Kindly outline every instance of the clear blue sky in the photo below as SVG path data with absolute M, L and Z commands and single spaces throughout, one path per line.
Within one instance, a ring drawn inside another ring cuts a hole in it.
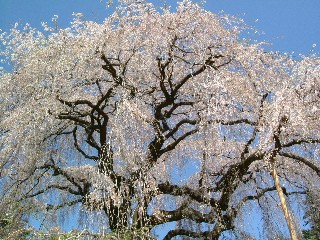
M 295 52 L 294 55 L 303 54 L 309 54 L 313 44 L 317 45 L 314 49 L 315 52 L 320 52 L 320 0 L 207 0 L 205 8 L 214 12 L 219 12 L 223 10 L 225 13 L 236 15 L 244 19 L 246 23 L 253 26 L 265 34 L 256 37 L 256 39 L 265 40 L 273 44 L 271 48 L 273 51 L 288 52 Z M 105 10 L 105 1 L 93 0 L 0 0 L 0 29 L 7 31 L 17 22 L 23 24 L 29 22 L 33 27 L 41 28 L 40 22 L 46 22 L 50 23 L 53 15 L 59 15 L 59 27 L 67 27 L 72 18 L 72 12 L 83 12 L 88 20 L 96 20 L 100 22 L 111 13 L 111 9 Z M 168 5 L 175 5 L 175 0 L 167 0 Z M 159 1 L 152 0 L 158 4 L 165 1 Z
M 308 54 L 312 48 L 313 43 L 318 45 L 313 51 L 320 52 L 320 0 L 207 0 L 205 6 L 207 10 L 218 12 L 222 10 L 226 13 L 236 15 L 244 19 L 248 24 L 252 25 L 265 34 L 256 38 L 273 43 L 272 50 L 283 52 L 295 52 L 295 54 Z M 59 26 L 66 27 L 71 20 L 73 12 L 83 12 L 88 19 L 102 21 L 111 11 L 105 9 L 105 1 L 93 0 L 0 0 L 0 29 L 7 30 L 16 22 L 24 23 L 29 22 L 32 26 L 39 27 L 41 21 L 51 22 L 52 15 L 59 15 Z M 174 5 L 175 0 L 166 0 L 167 4 Z M 153 0 L 153 2 L 164 2 L 164 0 L 157 1 Z

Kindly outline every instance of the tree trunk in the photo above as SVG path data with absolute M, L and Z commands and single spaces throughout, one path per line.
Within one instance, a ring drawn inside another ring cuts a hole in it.
M 276 171 L 275 164 L 272 160 L 271 164 L 271 168 L 272 174 L 276 188 L 278 194 L 280 199 L 282 208 L 284 213 L 285 218 L 290 232 L 291 238 L 293 240 L 298 240 L 298 239 L 294 226 L 292 219 L 289 212 L 284 194 L 280 184 L 280 182 Z
M 126 205 L 124 204 L 119 205 L 121 206 L 115 206 L 112 202 L 108 208 L 106 207 L 104 207 L 104 211 L 107 215 L 108 216 L 109 224 L 111 231 L 115 232 L 118 231 L 126 230 L 128 227 L 128 210 Z

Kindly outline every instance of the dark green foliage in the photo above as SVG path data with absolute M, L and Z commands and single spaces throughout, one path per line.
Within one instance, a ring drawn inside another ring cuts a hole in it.
M 307 224 L 311 225 L 311 229 L 303 231 L 303 235 L 305 240 L 316 240 L 320 239 L 320 199 L 318 195 L 317 197 L 317 194 L 312 192 L 308 192 L 307 195 L 306 200 L 306 204 L 307 208 L 305 216 L 306 222 Z

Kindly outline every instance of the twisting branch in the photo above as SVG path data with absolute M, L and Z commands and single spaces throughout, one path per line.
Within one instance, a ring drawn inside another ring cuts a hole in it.
M 82 195 L 82 193 L 80 193 L 80 192 L 73 189 L 68 186 L 63 186 L 55 184 L 51 184 L 53 185 L 50 185 L 32 194 L 29 194 L 24 197 L 27 198 L 31 198 L 47 192 L 50 189 L 57 189 L 68 192 L 74 195 Z
M 223 125 L 231 125 L 229 126 L 233 125 L 242 124 L 242 123 L 247 124 L 252 126 L 256 126 L 257 124 L 257 122 L 252 121 L 248 119 L 238 119 L 236 120 L 215 120 L 214 122 L 222 124 Z M 208 121 L 208 124 L 214 123 L 212 122 L 214 121 Z
M 317 174 L 320 178 L 320 168 L 314 164 L 309 160 L 307 160 L 307 159 L 297 155 L 290 153 L 280 151 L 279 154 L 281 156 L 296 160 L 296 161 L 300 162 L 304 164 L 310 168 L 317 173 Z
M 172 59 L 170 56 L 169 58 L 165 64 L 162 64 L 161 62 L 161 58 L 158 58 L 158 66 L 160 74 L 160 88 L 164 95 L 167 100 L 170 101 L 171 97 L 171 96 L 168 92 L 165 86 L 165 84 L 164 82 L 166 78 L 166 75 L 165 70 L 172 61 Z
M 166 118 L 170 118 L 173 113 L 178 107 L 185 106 L 193 106 L 194 104 L 194 102 L 186 101 L 182 101 L 177 103 L 175 102 L 173 103 L 171 109 L 169 111 L 165 111 L 164 116 Z
M 225 57 L 222 55 L 215 55 L 209 57 L 202 66 L 195 71 L 187 75 L 178 82 L 174 88 L 172 92 L 172 95 L 175 96 L 181 87 L 190 79 L 202 73 L 209 67 L 211 67 L 215 69 L 216 70 L 221 67 L 229 63 L 230 63 L 231 60 L 228 61 L 223 64 L 216 66 L 214 65 L 215 61 L 214 59 L 217 59 Z
M 181 80 L 177 83 L 172 92 L 172 95 L 175 96 L 181 87 L 190 79 L 200 74 L 206 70 L 207 69 L 207 65 L 204 65 L 197 70 L 192 73 L 191 73 L 186 76 Z
M 86 127 L 90 126 L 90 122 L 87 121 L 71 114 L 65 113 L 61 113 L 58 115 L 58 119 L 65 119 L 70 120 L 81 126 L 85 128 Z
M 208 214 L 204 214 L 192 208 L 186 206 L 182 206 L 179 208 L 171 211 L 161 210 L 157 211 L 151 216 L 150 221 L 152 225 L 157 225 L 162 224 L 167 222 L 178 221 L 184 219 L 189 219 L 195 221 L 193 222 L 202 223 L 200 222 L 213 223 L 217 217 L 216 213 L 212 212 Z
M 282 148 L 285 148 L 290 147 L 296 145 L 298 145 L 304 143 L 320 143 L 320 139 L 313 139 L 309 138 L 311 139 L 299 139 L 293 140 L 287 143 L 283 144 L 282 143 Z
M 57 98 L 61 103 L 66 105 L 72 108 L 73 108 L 78 105 L 86 105 L 90 107 L 92 109 L 96 111 L 101 115 L 104 117 L 107 117 L 106 113 L 101 109 L 99 107 L 100 104 L 110 96 L 112 92 L 112 88 L 110 91 L 110 88 L 106 95 L 102 98 L 98 102 L 96 105 L 91 102 L 87 100 L 77 100 L 72 102 L 70 101 L 63 100 L 59 98 Z
M 160 150 L 160 155 L 161 155 L 167 152 L 172 150 L 182 141 L 189 136 L 190 136 L 195 133 L 198 132 L 198 129 L 194 129 L 185 133 L 174 141 L 174 142 L 170 144 L 166 147 L 165 148 Z
M 76 126 L 73 130 L 74 145 L 77 151 L 81 153 L 85 158 L 89 159 L 98 160 L 99 158 L 95 156 L 91 156 L 85 153 L 81 148 L 78 143 L 76 132 L 77 132 L 77 128 Z
M 271 187 L 265 188 L 259 191 L 260 192 L 256 194 L 258 195 L 249 195 L 243 198 L 240 203 L 235 207 L 236 211 L 240 211 L 239 210 L 247 201 L 254 200 L 258 200 L 262 197 L 265 196 L 266 193 L 275 191 L 276 189 L 276 187 L 275 186 Z M 284 187 L 282 187 L 282 189 L 283 193 L 287 196 L 297 194 L 306 194 L 306 191 L 296 191 L 288 192 L 286 188 Z
M 195 120 L 184 119 L 182 120 L 176 124 L 176 126 L 169 131 L 170 132 L 166 134 L 165 137 L 167 139 L 173 136 L 179 129 L 183 124 L 187 124 L 194 125 L 198 122 Z
M 47 210 L 57 210 L 64 207 L 68 206 L 72 206 L 78 203 L 83 203 L 84 199 L 83 198 L 79 198 L 81 199 L 77 199 L 72 201 L 62 203 L 57 205 L 47 204 Z
M 105 63 L 105 65 L 102 65 L 102 67 L 103 69 L 108 71 L 115 80 L 119 81 L 120 85 L 122 81 L 121 77 L 119 80 L 118 77 L 117 72 L 115 68 L 113 67 L 118 66 L 120 66 L 120 64 L 111 63 L 107 57 L 106 58 L 105 54 L 101 54 L 101 58 Z
M 104 101 L 107 102 L 109 100 L 113 93 L 114 89 L 115 88 L 109 88 L 107 92 L 103 96 L 100 100 L 99 99 L 96 105 L 95 105 L 97 109 Z M 101 113 L 100 110 L 98 111 L 101 115 L 105 117 L 106 116 L 104 112 L 103 111 L 103 107 L 101 110 Z M 96 110 L 95 107 L 94 109 Z
M 69 182 L 78 188 L 78 192 L 82 194 L 82 195 L 86 195 L 85 194 L 83 190 L 81 185 L 77 182 L 75 178 L 70 175 L 63 169 L 59 167 L 54 164 L 45 164 L 42 166 L 38 167 L 38 169 L 53 169 L 54 171 L 54 175 L 61 175 L 66 178 Z
M 215 191 L 220 190 L 222 193 L 219 202 L 219 204 L 222 210 L 226 210 L 228 207 L 229 200 L 234 191 L 238 185 L 239 185 L 240 181 L 247 172 L 251 164 L 256 161 L 261 160 L 262 160 L 265 154 L 266 153 L 264 153 L 257 152 L 250 155 L 243 159 L 242 160 L 241 162 L 233 164 L 229 167 L 227 171 L 222 177 L 216 184 L 216 186 Z
M 187 186 L 183 186 L 173 185 L 168 182 L 158 184 L 158 188 L 161 193 L 166 194 L 170 194 L 174 196 L 187 196 L 191 198 L 191 199 L 200 203 L 208 204 L 213 207 L 217 207 L 217 201 L 212 198 L 208 198 L 208 195 L 206 191 L 202 190 L 196 190 L 191 188 Z
M 219 202 L 219 204 L 222 210 L 226 210 L 228 208 L 228 204 L 232 194 L 237 187 L 239 185 L 240 181 L 247 172 L 252 162 L 262 159 L 263 153 L 255 153 L 248 156 L 250 146 L 256 137 L 259 130 L 259 122 L 262 117 L 263 111 L 263 105 L 269 93 L 265 93 L 262 97 L 260 101 L 260 105 L 256 123 L 254 125 L 255 127 L 251 137 L 249 139 L 245 145 L 243 150 L 240 156 L 241 158 L 241 162 L 231 165 L 228 170 L 221 179 L 217 182 L 216 187 L 217 190 L 221 190 L 222 193 Z M 238 122 L 242 124 L 242 121 Z

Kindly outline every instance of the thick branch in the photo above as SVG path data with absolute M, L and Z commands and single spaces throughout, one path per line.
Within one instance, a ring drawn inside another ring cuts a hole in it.
M 187 219 L 192 220 L 195 222 L 200 223 L 204 222 L 207 223 L 213 223 L 215 219 L 216 215 L 212 213 L 208 214 L 203 214 L 200 212 L 195 210 L 195 209 L 184 206 L 181 206 L 181 207 L 175 210 L 170 211 L 162 210 L 156 212 L 151 216 L 150 221 L 152 225 L 157 225 L 162 224 L 167 222 L 178 221 L 183 219 Z
M 171 116 L 176 109 L 181 106 L 191 106 L 195 103 L 194 102 L 182 101 L 181 102 L 175 103 L 174 102 L 170 110 L 166 112 L 165 111 L 164 117 L 168 118 L 171 117 Z
M 206 70 L 207 69 L 207 65 L 204 64 L 204 65 L 194 72 L 189 74 L 182 79 L 175 87 L 172 92 L 172 95 L 175 96 L 180 88 L 190 79 L 200 74 Z
M 295 139 L 297 140 L 293 140 L 285 144 L 282 144 L 282 148 L 290 147 L 296 145 L 298 145 L 304 143 L 320 143 L 320 139 Z
M 189 230 L 183 229 L 173 229 L 175 230 L 170 230 L 164 238 L 163 240 L 169 240 L 177 236 L 186 236 L 194 238 L 209 239 L 214 240 L 218 240 L 220 233 L 221 232 L 210 231 L 198 232 L 194 232 Z
M 210 200 L 207 196 L 208 194 L 202 190 L 196 190 L 191 188 L 187 186 L 183 186 L 173 185 L 168 182 L 164 183 L 158 184 L 158 189 L 164 194 L 170 194 L 174 196 L 184 196 L 182 195 L 188 196 L 192 199 L 200 203 L 210 204 L 213 207 L 215 207 L 217 202 L 214 199 L 210 198 Z
M 85 153 L 81 148 L 78 143 L 76 132 L 77 131 L 77 127 L 75 127 L 73 131 L 74 145 L 77 151 L 81 153 L 85 158 L 89 159 L 98 160 L 99 158 L 95 156 L 91 156 Z
M 167 152 L 172 150 L 182 141 L 189 136 L 197 132 L 198 130 L 199 129 L 196 129 L 192 130 L 188 132 L 187 132 L 181 136 L 176 140 L 172 143 L 168 145 L 168 146 L 161 150 L 160 151 L 160 155 L 161 155 Z
M 77 182 L 75 178 L 71 176 L 65 171 L 61 168 L 53 164 L 46 164 L 38 168 L 41 169 L 52 169 L 54 170 L 54 174 L 59 175 L 60 175 L 64 176 L 67 180 L 78 188 L 79 193 L 81 193 L 81 195 L 84 195 L 83 189 L 82 188 L 78 182 Z
M 80 105 L 86 105 L 90 107 L 92 109 L 98 112 L 101 116 L 106 117 L 107 117 L 106 113 L 101 109 L 99 107 L 100 104 L 110 96 L 112 92 L 112 88 L 111 91 L 109 88 L 109 90 L 105 96 L 99 100 L 97 105 L 96 105 L 91 102 L 87 100 L 77 100 L 73 102 L 68 101 L 57 98 L 61 103 L 66 105 L 72 108 L 75 106 Z
M 195 120 L 184 119 L 182 120 L 178 123 L 176 125 L 169 133 L 165 135 L 166 139 L 168 139 L 168 138 L 173 136 L 179 129 L 183 124 L 189 124 L 194 125 L 198 122 Z
M 117 72 L 114 67 L 117 66 L 121 66 L 118 64 L 112 64 L 107 57 L 103 54 L 101 54 L 101 58 L 105 63 L 106 64 L 102 66 L 102 68 L 108 71 L 114 79 L 117 79 L 118 75 L 117 77 Z
M 239 119 L 235 120 L 215 120 L 216 123 L 219 123 L 223 125 L 233 125 L 242 124 L 242 123 L 250 125 L 255 126 L 257 123 L 248 119 Z M 210 123 L 212 123 L 212 121 L 207 122 Z
M 214 56 L 210 56 L 201 67 L 197 70 L 187 75 L 182 79 L 179 81 L 175 87 L 172 92 L 172 96 L 175 96 L 180 88 L 190 79 L 200 74 L 206 70 L 209 66 L 215 68 L 213 69 L 218 70 L 218 68 L 224 66 L 224 65 L 229 63 L 231 61 L 228 61 L 225 63 L 218 66 L 216 66 L 214 65 L 215 61 L 212 59 L 216 59 L 224 57 L 221 55 L 216 55 Z
M 77 124 L 79 124 L 81 126 L 86 127 L 90 126 L 90 122 L 89 122 L 78 117 L 70 114 L 69 115 L 67 114 L 62 113 L 58 115 L 58 118 L 61 119 L 65 119 L 73 121 Z
M 266 194 L 266 193 L 271 192 L 276 190 L 276 187 L 274 186 L 272 187 L 270 187 L 262 189 L 257 195 L 249 195 L 243 198 L 239 204 L 238 204 L 236 208 L 237 212 L 245 203 L 246 202 L 252 200 L 258 200 Z M 286 188 L 284 187 L 282 187 L 282 189 L 283 193 L 287 196 L 297 194 L 306 194 L 306 192 L 304 191 L 299 191 L 301 192 L 296 191 L 292 192 L 288 192 Z

